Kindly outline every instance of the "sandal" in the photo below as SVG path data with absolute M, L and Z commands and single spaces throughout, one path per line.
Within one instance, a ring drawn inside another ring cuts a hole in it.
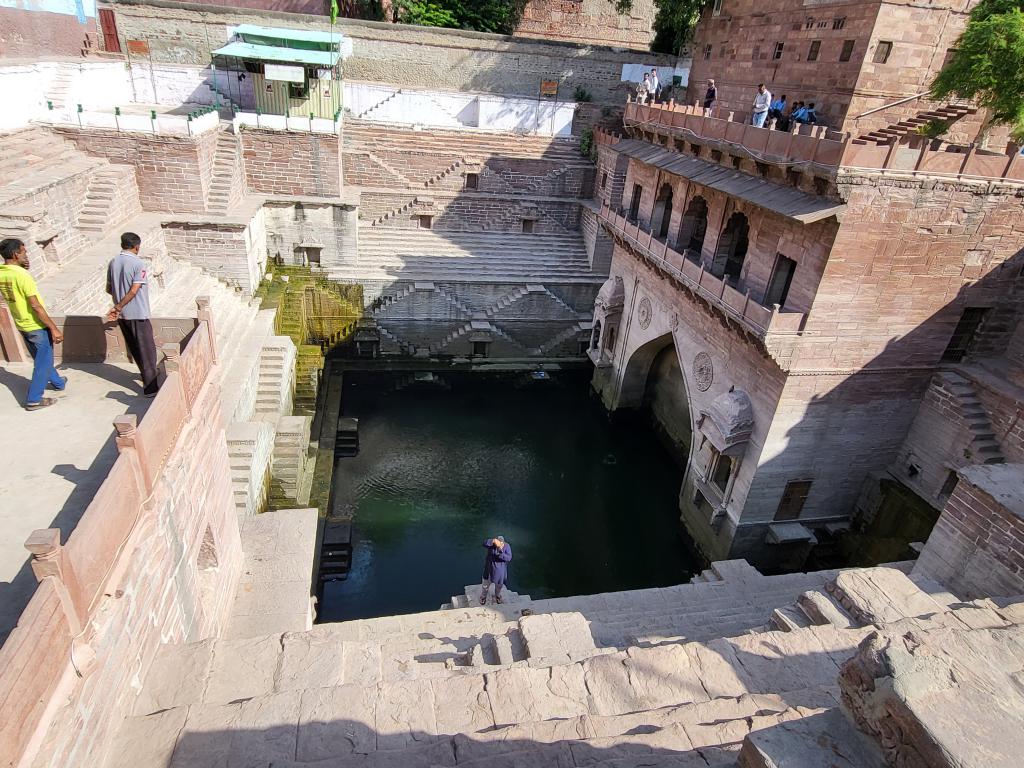
M 28 403 L 24 406 L 26 411 L 35 411 L 55 404 L 56 400 L 52 398 L 43 397 L 38 403 Z

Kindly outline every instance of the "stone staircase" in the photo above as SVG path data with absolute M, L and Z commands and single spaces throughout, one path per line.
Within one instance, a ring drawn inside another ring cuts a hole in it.
M 7 205 L 17 204 L 19 200 L 44 188 L 84 173 L 109 166 L 106 160 L 91 157 L 77 150 L 73 143 L 45 129 L 35 127 L 4 134 L 0 144 L 0 204 Z
M 988 601 L 946 606 L 934 601 L 897 569 L 879 568 L 835 574 L 835 587 L 849 615 L 872 619 L 875 626 L 842 628 L 828 624 L 778 631 L 720 633 L 724 625 L 706 628 L 714 634 L 704 641 L 680 638 L 651 645 L 604 647 L 589 633 L 594 621 L 577 612 L 543 611 L 535 600 L 529 613 L 509 604 L 321 625 L 309 631 L 163 646 L 145 674 L 142 688 L 111 746 L 105 768 L 230 765 L 282 768 L 372 768 L 388 766 L 551 766 L 557 768 L 667 766 L 686 768 L 884 768 L 880 744 L 859 732 L 838 705 L 864 676 L 840 684 L 841 668 L 858 654 L 858 645 L 879 631 L 892 641 L 912 633 L 923 639 L 1003 633 L 1008 641 L 1021 635 L 1021 602 L 1004 607 Z M 694 602 L 661 602 L 662 613 L 693 612 Z M 704 582 L 668 589 L 703 592 L 716 585 Z M 857 720 L 871 712 L 853 698 Z M 732 586 L 750 595 L 750 580 Z
M 133 169 L 126 166 L 110 166 L 99 170 L 92 176 L 86 193 L 84 205 L 79 214 L 76 224 L 77 228 L 87 232 L 103 232 L 119 224 L 131 215 L 138 214 L 141 210 Z
M 52 104 L 54 110 L 63 110 L 68 104 L 76 74 L 76 70 L 70 66 L 58 65 L 55 70 L 54 75 L 45 92 L 46 100 Z
M 396 90 L 372 106 L 365 110 L 355 116 L 358 119 L 364 119 L 373 120 L 373 113 L 378 110 L 386 104 L 402 94 L 402 89 L 396 89 Z
M 448 610 L 474 607 L 480 605 L 480 598 L 482 590 L 481 584 L 474 584 L 466 586 L 463 594 L 452 596 L 450 602 L 441 605 L 440 610 Z M 502 605 L 509 605 L 530 603 L 531 599 L 529 595 L 523 595 L 508 589 L 502 589 Z M 489 593 L 488 604 L 495 604 L 493 589 Z
M 466 335 L 476 331 L 485 331 L 502 339 L 524 353 L 534 353 L 534 350 L 528 350 L 521 344 L 498 326 L 485 320 L 474 320 L 461 325 L 453 331 L 448 334 L 438 343 L 430 345 L 430 352 L 435 353 L 441 352 L 453 342 Z
M 553 234 L 533 234 L 381 227 L 365 227 L 360 228 L 358 256 L 353 263 L 329 267 L 330 277 L 345 282 L 371 279 L 426 281 L 472 281 L 530 283 L 544 281 L 602 283 L 602 278 L 591 271 L 585 247 L 579 233 Z
M 237 136 L 229 130 L 222 130 L 218 135 L 217 145 L 214 157 L 213 172 L 208 197 L 208 212 L 220 214 L 227 212 L 230 207 L 240 199 L 244 188 L 240 181 L 239 155 L 240 149 Z
M 432 176 L 423 182 L 423 186 L 428 188 L 437 184 L 466 163 L 463 159 L 459 159 L 440 172 Z
M 977 113 L 977 108 L 971 106 L 958 104 L 949 104 L 933 109 L 920 111 L 912 117 L 862 135 L 854 139 L 854 143 L 861 144 L 872 143 L 882 145 L 896 141 L 914 131 L 919 127 L 933 121 L 954 122 L 966 116 Z
M 420 198 L 414 198 L 410 200 L 378 217 L 370 222 L 370 227 L 377 227 L 396 217 L 401 215 L 414 208 L 418 204 L 425 202 Z
M 991 464 L 1004 464 L 1006 460 L 995 434 L 994 428 L 969 379 L 952 372 L 943 372 L 939 374 L 943 381 L 944 387 L 956 398 L 956 405 L 972 437 L 970 448 L 972 455 L 971 460 L 978 463 Z

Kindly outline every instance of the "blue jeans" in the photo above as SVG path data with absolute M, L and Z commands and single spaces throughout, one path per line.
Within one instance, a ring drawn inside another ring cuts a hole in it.
M 26 403 L 30 405 L 39 403 L 42 398 L 46 385 L 51 384 L 56 390 L 63 390 L 66 383 L 65 379 L 59 376 L 53 364 L 53 351 L 49 331 L 45 329 L 35 331 L 21 332 L 34 362 L 33 372 L 30 383 Z
M 767 116 L 767 110 L 762 112 L 754 112 L 752 116 L 751 125 L 758 127 L 763 127 Z

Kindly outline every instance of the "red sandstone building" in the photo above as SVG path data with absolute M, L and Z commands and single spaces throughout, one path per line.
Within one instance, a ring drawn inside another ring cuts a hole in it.
M 708 117 L 695 107 L 642 107 L 630 103 L 625 118 L 627 137 L 600 137 L 597 184 L 601 226 L 614 242 L 611 276 L 598 297 L 591 355 L 598 367 L 593 383 L 610 409 L 647 406 L 688 466 L 679 504 L 687 527 L 710 558 L 744 557 L 764 566 L 799 565 L 812 544 L 829 539 L 879 507 L 879 483 L 894 479 L 906 484 L 937 511 L 948 497 L 958 468 L 970 463 L 1024 459 L 1013 413 L 1024 401 L 1021 389 L 1006 378 L 1020 366 L 1019 290 L 1024 232 L 1024 160 L 1012 146 L 1005 154 L 905 137 L 886 145 L 820 130 L 786 133 Z M 1004 360 L 987 373 L 975 371 L 983 359 Z M 940 400 L 955 422 L 935 414 Z

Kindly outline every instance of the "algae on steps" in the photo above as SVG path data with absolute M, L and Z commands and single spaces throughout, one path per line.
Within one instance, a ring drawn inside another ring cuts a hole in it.
M 308 267 L 270 264 L 271 279 L 264 280 L 257 291 L 257 296 L 262 298 L 262 308 L 275 308 L 275 333 L 290 337 L 297 347 L 296 366 L 296 405 L 310 407 L 315 403 L 320 372 L 323 368 L 325 352 L 331 347 L 349 341 L 363 312 L 363 286 L 335 283 Z

